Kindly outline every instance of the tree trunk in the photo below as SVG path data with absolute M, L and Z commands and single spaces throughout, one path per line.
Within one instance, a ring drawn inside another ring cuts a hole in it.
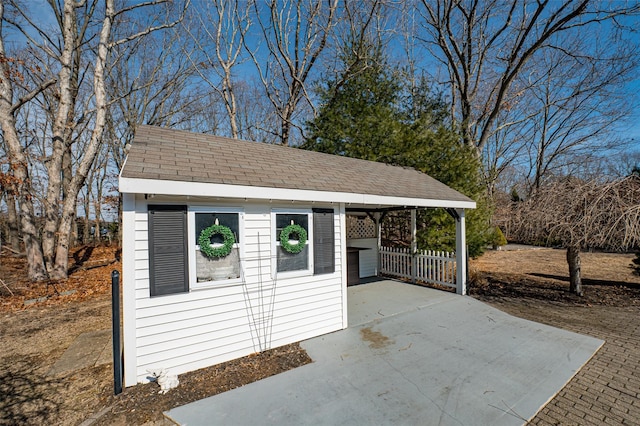
M 7 239 L 6 243 L 10 246 L 12 250 L 19 252 L 21 251 L 20 242 L 20 233 L 18 217 L 18 213 L 16 207 L 16 199 L 14 195 L 7 193 L 5 199 L 7 206 L 7 216 L 8 228 Z
M 237 139 L 239 138 L 239 130 L 237 122 L 237 107 L 231 76 L 231 65 L 226 63 L 223 67 L 224 71 L 223 88 L 222 92 L 230 122 L 231 132 L 232 138 Z
M 77 23 L 75 5 L 75 0 L 65 0 L 63 6 L 63 16 L 61 30 L 63 38 L 62 50 L 59 58 L 60 66 L 57 85 L 60 96 L 52 126 L 52 151 L 47 165 L 48 183 L 45 207 L 45 220 L 42 244 L 46 266 L 49 272 L 53 271 L 57 239 L 60 235 L 60 206 L 62 197 L 63 179 L 63 161 L 66 152 L 69 148 L 70 142 L 67 138 L 71 137 L 69 118 L 73 115 L 74 95 L 74 73 L 78 73 L 78 67 L 74 65 L 74 53 L 77 43 Z M 64 238 L 69 239 L 68 235 Z
M 72 224 L 71 229 L 71 234 L 70 236 L 73 248 L 79 244 L 78 226 L 77 217 L 76 219 Z
M 102 242 L 102 232 L 101 232 L 104 225 L 102 223 L 101 212 L 101 208 L 100 204 L 99 199 L 98 200 L 94 202 L 95 219 L 96 227 L 96 235 L 98 244 Z
M 6 59 L 2 28 L 4 13 L 4 3 L 0 1 L 0 59 L 0 72 L 2 76 L 0 80 L 0 126 L 2 130 L 5 150 L 6 155 L 9 161 L 9 166 L 15 180 L 12 184 L 11 190 L 15 197 L 19 212 L 19 221 L 27 256 L 28 270 L 28 278 L 34 281 L 43 280 L 47 278 L 42 251 L 38 238 L 35 220 L 35 211 L 30 191 L 31 185 L 28 167 L 28 160 L 19 139 L 16 127 L 15 113 L 17 108 L 13 104 L 13 85 L 9 76 L 13 75 L 11 70 L 12 62 Z
M 68 275 L 68 259 L 70 232 L 72 223 L 75 219 L 76 205 L 79 192 L 86 181 L 90 169 L 102 144 L 102 138 L 106 124 L 107 104 L 107 96 L 105 86 L 105 71 L 109 48 L 109 43 L 112 25 L 115 14 L 114 0 L 107 0 L 105 6 L 105 15 L 100 33 L 100 37 L 94 69 L 94 77 L 93 88 L 95 97 L 96 113 L 94 126 L 90 139 L 85 148 L 84 154 L 78 165 L 69 185 L 67 196 L 63 201 L 58 240 L 55 253 L 55 261 L 51 277 L 55 279 L 65 279 Z
M 575 294 L 579 296 L 583 296 L 582 284 L 581 279 L 581 271 L 580 246 L 569 246 L 567 249 L 567 260 L 569 268 L 570 288 L 570 292 Z
M 88 197 L 85 197 L 85 199 L 83 203 L 84 205 L 84 209 L 85 213 L 83 219 L 83 235 L 82 240 L 83 244 L 88 244 L 90 239 L 90 231 L 89 208 L 89 204 Z
M 291 127 L 289 122 L 285 120 L 282 121 L 281 140 L 281 145 L 286 146 L 290 145 L 289 144 L 290 128 Z
M 8 149 L 9 156 L 11 159 L 11 167 L 14 171 L 14 175 L 18 181 L 14 189 L 18 195 L 17 200 L 19 207 L 19 220 L 26 251 L 28 267 L 28 278 L 33 281 L 39 281 L 47 279 L 47 274 L 44 264 L 44 260 L 41 247 L 39 242 L 35 219 L 34 208 L 31 196 L 29 192 L 30 182 L 28 170 L 26 164 L 26 160 L 20 146 L 15 128 L 11 128 L 5 125 L 5 120 L 0 120 L 2 124 L 3 136 L 8 148 L 17 145 L 16 149 Z M 12 140 L 11 144 L 8 140 Z

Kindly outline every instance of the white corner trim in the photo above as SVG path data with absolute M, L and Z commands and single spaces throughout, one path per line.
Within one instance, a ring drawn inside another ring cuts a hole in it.
M 341 272 L 342 294 L 342 325 L 343 329 L 348 328 L 348 302 L 347 279 L 347 257 L 346 228 L 346 216 L 344 203 L 341 203 L 339 207 L 339 212 L 338 212 L 340 224 L 340 246 Z
M 134 386 L 137 382 L 136 316 L 135 273 L 135 223 L 136 205 L 135 194 L 128 194 L 123 194 L 122 231 L 122 274 L 121 278 L 122 282 L 123 337 L 124 365 L 124 382 L 125 386 Z
M 458 201 L 399 197 L 365 194 L 280 188 L 193 182 L 160 180 L 119 177 L 119 192 L 126 193 L 210 197 L 219 198 L 265 200 L 274 200 L 312 202 L 345 203 L 346 208 L 351 204 L 355 205 L 384 206 L 407 206 L 418 207 L 474 209 L 477 204 L 473 201 Z
M 466 295 L 467 291 L 467 258 L 466 235 L 466 230 L 465 213 L 464 209 L 456 209 L 459 218 L 456 221 L 456 293 L 462 295 Z

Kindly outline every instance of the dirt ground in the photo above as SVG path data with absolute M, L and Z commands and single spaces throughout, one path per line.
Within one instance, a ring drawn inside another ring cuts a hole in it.
M 144 425 L 161 424 L 163 411 L 311 362 L 305 352 L 295 344 L 180 376 L 180 386 L 165 395 L 157 395 L 158 387 L 153 383 L 127 388 L 121 395 L 113 396 L 113 373 L 111 364 L 86 368 L 59 376 L 50 376 L 46 374 L 77 336 L 85 332 L 108 329 L 111 325 L 111 270 L 120 270 L 119 250 L 112 247 L 84 247 L 73 251 L 70 263 L 73 272 L 65 282 L 34 285 L 25 281 L 24 261 L 5 251 L 0 258 L 0 277 L 6 285 L 0 284 L 0 334 L 2 342 L 0 349 L 0 424 L 51 424 Z M 583 271 L 585 279 L 585 295 L 581 298 L 569 294 L 564 251 L 540 249 L 519 251 L 493 251 L 472 262 L 470 270 L 474 283 L 468 288 L 471 295 L 516 315 L 535 316 L 544 322 L 545 315 L 557 316 L 557 307 L 606 305 L 614 309 L 636 309 L 640 307 L 640 277 L 633 275 L 630 266 L 633 255 L 586 253 L 583 257 Z M 48 296 L 45 300 L 24 304 Z
M 569 293 L 568 268 L 564 250 L 536 248 L 528 250 L 500 251 L 489 251 L 479 258 L 471 261 L 470 272 L 472 284 L 468 290 L 471 295 L 483 300 L 499 300 L 503 298 L 517 299 L 524 303 L 538 302 L 588 306 L 601 305 L 624 307 L 640 307 L 640 276 L 634 275 L 631 266 L 634 254 L 625 254 L 588 252 L 581 255 L 584 297 L 579 297 Z
M 119 249 L 114 247 L 82 247 L 72 250 L 69 266 L 72 271 L 68 280 L 52 283 L 29 283 L 26 279 L 25 260 L 4 250 L 0 259 L 0 333 L 2 344 L 0 348 L 0 425 L 31 424 L 80 424 L 93 417 L 92 425 L 134 425 L 151 424 L 162 421 L 162 412 L 174 407 L 198 400 L 305 364 L 311 361 L 297 343 L 180 376 L 180 387 L 164 395 L 158 395 L 158 386 L 154 383 L 127 388 L 122 394 L 113 397 L 113 371 L 111 363 L 54 376 L 49 374 L 52 367 L 77 337 L 84 332 L 111 329 L 111 274 L 113 270 L 121 271 Z

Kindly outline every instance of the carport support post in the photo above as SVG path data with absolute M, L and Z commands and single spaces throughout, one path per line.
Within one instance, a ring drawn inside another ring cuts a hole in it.
M 456 288 L 458 294 L 462 295 L 466 294 L 467 265 L 466 250 L 466 234 L 465 213 L 464 209 L 455 209 L 458 216 L 456 219 Z
M 376 276 L 380 276 L 381 264 L 381 258 L 380 254 L 381 244 L 381 213 L 376 211 L 373 215 L 375 219 L 376 232 L 377 238 L 377 250 L 376 263 L 377 261 L 376 268 Z
M 416 284 L 417 268 L 416 256 L 417 252 L 417 230 L 416 209 L 411 209 L 411 271 L 411 282 Z

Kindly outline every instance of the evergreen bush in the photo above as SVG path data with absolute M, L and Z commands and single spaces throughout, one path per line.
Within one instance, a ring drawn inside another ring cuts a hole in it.
M 499 247 L 504 246 L 508 243 L 503 233 L 499 227 L 495 227 L 494 231 L 492 235 L 492 245 L 495 250 Z
M 473 149 L 463 144 L 459 130 L 451 123 L 448 104 L 438 95 L 433 93 L 426 79 L 421 79 L 414 87 L 409 84 L 403 85 L 403 72 L 390 64 L 379 46 L 372 45 L 357 45 L 344 51 L 358 53 L 353 57 L 342 57 L 344 72 L 333 79 L 329 79 L 317 90 L 321 103 L 317 116 L 307 124 L 307 138 L 301 147 L 305 149 L 410 167 L 425 173 L 476 201 L 478 208 L 466 210 L 467 243 L 470 257 L 477 257 L 491 241 L 492 230 L 489 224 L 493 206 L 488 198 L 481 177 L 481 162 Z M 419 210 L 418 249 L 455 251 L 455 220 L 443 209 Z M 398 228 L 393 236 L 386 238 L 405 245 L 407 233 Z M 392 215 L 401 220 L 402 214 Z

